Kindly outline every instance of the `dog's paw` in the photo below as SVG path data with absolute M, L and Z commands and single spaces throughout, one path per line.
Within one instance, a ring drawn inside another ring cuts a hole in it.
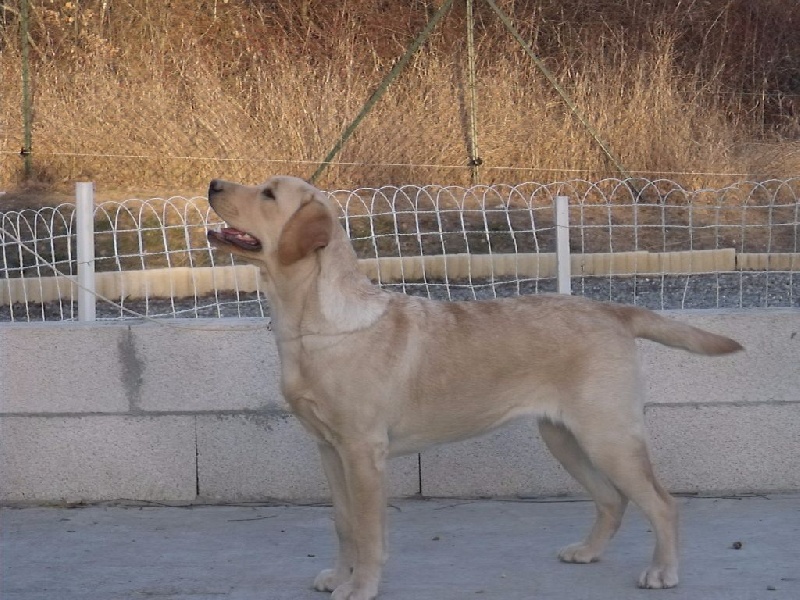
M 332 592 L 349 578 L 350 573 L 339 573 L 334 569 L 325 569 L 318 574 L 314 580 L 313 586 L 316 591 Z
M 639 587 L 647 589 L 662 589 L 675 587 L 679 581 L 677 568 L 673 566 L 658 566 L 652 565 L 642 573 L 639 579 Z
M 583 542 L 579 542 L 567 546 L 560 550 L 558 557 L 561 561 L 568 563 L 585 564 L 596 562 L 600 556 L 600 552 Z
M 351 580 L 342 584 L 335 589 L 331 597 L 332 600 L 374 600 L 378 594 L 378 584 L 370 585 L 355 586 Z

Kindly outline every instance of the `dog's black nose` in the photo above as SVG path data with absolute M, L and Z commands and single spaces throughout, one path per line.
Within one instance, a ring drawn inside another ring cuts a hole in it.
M 215 179 L 212 179 L 209 185 L 208 196 L 210 197 L 214 194 L 223 191 L 223 181 Z

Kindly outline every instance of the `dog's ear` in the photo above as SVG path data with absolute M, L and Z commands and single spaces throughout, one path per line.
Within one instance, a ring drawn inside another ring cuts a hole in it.
M 333 224 L 331 215 L 327 208 L 319 201 L 314 198 L 305 203 L 296 211 L 285 225 L 281 233 L 278 244 L 278 258 L 280 263 L 285 266 L 291 265 L 305 257 L 312 252 L 328 245 L 332 234 Z

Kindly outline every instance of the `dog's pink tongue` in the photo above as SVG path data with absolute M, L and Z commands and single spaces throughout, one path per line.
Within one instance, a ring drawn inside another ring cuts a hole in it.
M 226 237 L 231 237 L 235 238 L 240 241 L 247 243 L 257 243 L 257 240 L 251 235 L 237 229 L 233 228 L 224 228 L 222 231 Z
M 229 242 L 246 249 L 259 249 L 261 245 L 259 240 L 251 235 L 235 228 L 227 227 L 220 229 L 219 234 L 222 238 Z

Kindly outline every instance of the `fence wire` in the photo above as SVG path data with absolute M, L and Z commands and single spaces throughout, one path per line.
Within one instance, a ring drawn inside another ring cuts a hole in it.
M 569 197 L 572 288 L 577 295 L 657 308 L 800 307 L 798 238 L 800 178 L 753 183 L 745 182 L 718 189 L 689 190 L 670 180 L 610 179 L 595 182 L 580 180 L 543 184 L 460 186 L 393 186 L 329 191 L 366 274 L 379 285 L 399 292 L 449 300 L 471 300 L 556 291 L 553 199 L 560 195 Z M 95 249 L 98 293 L 116 303 L 97 303 L 99 319 L 130 318 L 128 311 L 147 317 L 221 317 L 268 316 L 269 309 L 255 269 L 209 247 L 205 230 L 221 224 L 204 197 L 99 202 L 95 210 Z M 60 274 L 76 275 L 74 204 L 0 212 L 0 321 L 55 321 L 77 319 L 76 286 Z

